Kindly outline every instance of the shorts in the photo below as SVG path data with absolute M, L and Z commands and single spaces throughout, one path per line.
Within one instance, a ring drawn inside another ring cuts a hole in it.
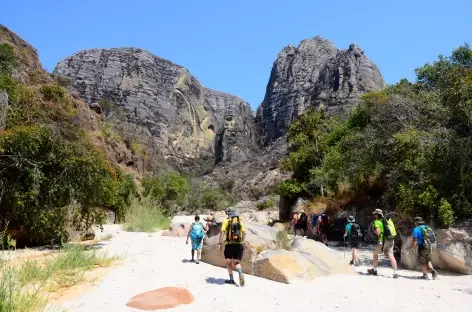
M 236 244 L 226 244 L 224 250 L 224 255 L 225 259 L 230 259 L 241 260 L 243 255 L 244 248 L 243 244 L 238 244 L 240 243 Z
M 393 255 L 394 239 L 389 239 L 384 241 L 386 242 L 383 245 L 382 242 L 378 242 L 377 246 L 375 247 L 374 252 L 376 254 L 381 254 L 382 252 L 387 256 Z M 383 252 L 382 250 L 383 248 Z
M 418 245 L 418 259 L 420 263 L 420 264 L 424 265 L 428 264 L 428 262 L 432 261 L 432 257 L 431 248 L 425 248 L 421 245 Z
M 356 240 L 349 240 L 349 244 L 351 248 L 358 248 L 360 243 L 360 240 L 358 239 L 354 239 Z
M 203 239 L 197 240 L 191 239 L 192 250 L 199 250 L 203 247 L 202 246 Z

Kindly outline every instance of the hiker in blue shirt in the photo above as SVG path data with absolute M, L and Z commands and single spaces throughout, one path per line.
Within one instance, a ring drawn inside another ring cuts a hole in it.
M 429 248 L 424 246 L 424 235 L 423 233 L 425 229 L 427 229 L 421 217 L 415 217 L 414 221 L 415 223 L 415 227 L 413 230 L 413 239 L 411 247 L 413 252 L 416 252 L 416 245 L 418 248 L 418 259 L 422 267 L 423 276 L 420 278 L 428 280 L 428 270 L 432 274 L 432 278 L 435 279 L 437 278 L 437 272 L 434 268 L 431 261 L 432 259 L 432 250 L 431 245 Z
M 350 265 L 360 266 L 359 265 L 359 258 L 357 250 L 358 246 L 359 248 L 360 241 L 362 236 L 360 227 L 359 225 L 355 223 L 355 219 L 354 216 L 349 216 L 347 219 L 348 223 L 346 224 L 344 236 L 345 241 L 347 236 L 352 252 L 352 260 L 350 261 Z

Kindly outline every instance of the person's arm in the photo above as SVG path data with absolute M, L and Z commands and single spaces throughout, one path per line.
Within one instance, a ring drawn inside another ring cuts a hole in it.
M 375 222 L 374 225 L 374 231 L 377 236 L 379 236 L 381 234 L 381 230 L 379 226 L 376 226 Z
M 187 235 L 186 244 L 188 244 L 189 239 L 193 224 L 193 222 L 190 227 Z
M 241 223 L 242 240 L 243 243 L 245 240 L 246 235 L 246 231 L 243 224 Z
M 225 236 L 225 234 L 227 226 L 224 220 L 221 226 L 221 229 L 218 242 L 218 248 L 221 252 L 222 248 L 222 243 Z
M 348 236 L 348 225 L 346 225 L 345 229 L 344 238 Z
M 415 238 L 414 237 L 412 241 L 411 248 L 412 250 L 416 249 L 417 245 L 417 239 Z

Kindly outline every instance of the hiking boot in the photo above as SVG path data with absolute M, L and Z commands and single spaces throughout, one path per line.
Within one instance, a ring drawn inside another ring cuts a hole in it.
M 195 263 L 198 264 L 201 262 L 198 260 L 196 260 Z
M 193 259 L 190 260 L 191 264 L 192 263 L 196 261 Z
M 396 273 L 394 273 L 393 276 L 394 279 L 398 279 L 399 277 L 400 276 Z
M 377 270 L 375 269 L 368 269 L 367 272 L 370 276 L 371 275 L 377 276 Z
M 352 265 L 354 265 L 354 261 L 352 259 L 349 264 Z
M 225 280 L 225 284 L 230 284 L 235 285 L 235 284 L 234 280 Z
M 355 263 L 354 266 L 356 267 L 360 267 L 360 263 Z
M 418 278 L 424 280 L 429 280 L 429 278 L 427 274 L 423 274 L 421 277 Z
M 437 271 L 433 269 L 432 271 L 431 269 L 432 279 L 435 280 L 436 280 L 438 276 Z
M 240 274 L 239 277 L 239 282 L 241 283 L 239 283 L 242 288 L 245 284 L 244 275 L 245 274 Z

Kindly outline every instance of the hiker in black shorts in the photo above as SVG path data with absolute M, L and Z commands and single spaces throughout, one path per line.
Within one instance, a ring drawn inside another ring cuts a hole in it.
M 241 266 L 241 260 L 243 256 L 244 248 L 245 230 L 244 226 L 240 220 L 239 217 L 231 207 L 227 211 L 228 217 L 222 223 L 218 246 L 220 251 L 222 250 L 222 240 L 224 236 L 225 238 L 224 256 L 226 261 L 229 278 L 225 283 L 230 284 L 235 284 L 233 276 L 233 270 L 238 271 L 240 286 L 244 286 L 245 282 Z

